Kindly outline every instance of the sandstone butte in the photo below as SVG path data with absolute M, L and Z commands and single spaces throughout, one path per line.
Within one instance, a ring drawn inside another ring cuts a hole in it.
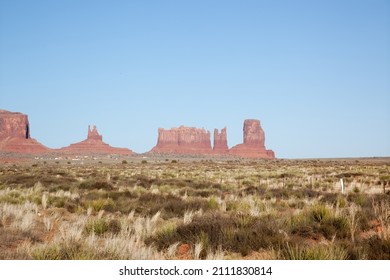
M 112 147 L 108 144 L 103 141 L 103 137 L 98 132 L 96 126 L 90 127 L 89 125 L 87 139 L 83 141 L 76 143 L 70 145 L 70 146 L 56 150 L 61 153 L 70 154 L 111 154 L 130 155 L 134 152 L 126 148 L 120 148 Z
M 95 126 L 91 129 L 89 126 L 87 139 L 81 142 L 73 144 L 67 147 L 59 149 L 51 149 L 43 145 L 36 140 L 30 137 L 30 125 L 27 115 L 16 112 L 11 112 L 4 110 L 0 110 L 0 152 L 11 152 L 25 154 L 38 154 L 53 153 L 76 154 L 115 154 L 128 155 L 133 154 L 131 150 L 124 148 L 115 148 L 103 142 L 102 137 L 98 132 Z
M 214 131 L 214 145 L 211 149 L 210 132 L 203 129 L 181 126 L 178 128 L 174 128 L 167 130 L 160 127 L 158 131 L 158 138 L 157 145 L 149 152 L 154 153 L 190 154 L 221 155 L 233 155 L 248 158 L 257 158 L 274 159 L 276 154 L 271 150 L 266 150 L 265 145 L 265 135 L 259 120 L 250 119 L 244 121 L 244 126 L 243 133 L 244 143 L 235 146 L 230 149 L 228 149 L 226 128 L 223 128 L 220 133 L 216 128 Z
M 275 153 L 271 150 L 266 150 L 265 145 L 265 134 L 262 128 L 259 120 L 251 119 L 244 120 L 243 137 L 244 143 L 236 145 L 229 150 L 229 153 L 235 155 L 243 157 L 254 158 L 262 158 L 275 159 Z
M 251 119 L 244 121 L 243 138 L 244 142 L 229 149 L 227 142 L 227 134 L 225 127 L 219 133 L 218 129 L 214 129 L 214 140 L 212 149 L 210 138 L 210 132 L 200 128 L 180 126 L 179 128 L 165 129 L 159 128 L 157 145 L 149 152 L 154 153 L 164 153 L 198 155 L 232 155 L 249 158 L 264 158 L 271 159 L 275 158 L 274 151 L 265 149 L 265 135 L 259 120 Z M 58 153 L 77 155 L 78 154 L 111 154 L 130 155 L 134 153 L 126 148 L 120 148 L 112 147 L 103 141 L 103 137 L 98 132 L 95 126 L 88 128 L 88 132 L 87 139 L 85 140 L 60 149 L 50 149 L 30 137 L 30 127 L 27 115 L 23 114 L 0 110 L 0 152 L 12 152 L 28 154 L 40 154 L 53 152 Z
M 19 113 L 6 111 L 7 110 L 0 110 L 0 151 L 20 153 L 27 154 L 40 154 L 45 153 L 51 150 L 40 143 L 36 140 L 30 137 L 30 126 L 27 115 Z
M 202 128 L 202 129 L 191 127 L 180 126 L 179 128 L 174 128 L 167 130 L 160 128 L 158 130 L 158 140 L 157 145 L 150 151 L 153 153 L 161 153 L 184 154 L 212 154 L 213 152 L 211 145 L 210 136 L 210 132 Z
M 218 129 L 214 129 L 214 141 L 213 150 L 214 154 L 227 154 L 229 149 L 228 147 L 227 140 L 227 136 L 226 127 L 222 129 L 220 133 L 219 133 Z

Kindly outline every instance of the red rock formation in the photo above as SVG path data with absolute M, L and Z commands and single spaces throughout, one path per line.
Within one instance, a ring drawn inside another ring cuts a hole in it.
M 235 146 L 230 149 L 229 152 L 231 154 L 243 157 L 256 158 L 275 158 L 275 153 L 271 150 L 265 150 L 265 135 L 263 130 L 261 127 L 259 120 L 250 119 L 244 121 L 244 126 L 243 133 L 244 143 Z
M 20 113 L 16 113 L 3 110 L 0 110 L 0 139 L 4 139 L 8 137 L 15 138 L 29 139 L 30 137 L 29 125 L 28 116 Z
M 89 125 L 88 128 L 88 134 L 87 139 L 92 139 L 100 141 L 102 141 L 102 135 L 99 134 L 95 125 L 94 124 L 92 131 Z
M 245 120 L 244 123 L 243 133 L 244 143 L 245 145 L 258 146 L 264 147 L 265 143 L 265 135 L 263 129 L 261 128 L 260 121 L 258 120 L 251 119 L 249 120 Z
M 228 152 L 227 135 L 226 131 L 226 127 L 221 130 L 221 133 L 219 133 L 218 129 L 214 129 L 214 139 L 213 152 L 216 154 L 227 154 Z
M 214 131 L 214 149 L 211 148 L 210 136 L 210 132 L 203 129 L 182 126 L 168 130 L 160 128 L 158 131 L 158 140 L 157 144 L 150 152 L 161 153 L 219 155 L 230 154 L 243 157 L 258 158 L 275 158 L 274 151 L 265 149 L 265 136 L 259 120 L 245 120 L 244 125 L 244 143 L 235 146 L 229 150 L 227 143 L 227 137 L 226 128 L 223 128 L 220 133 L 216 128 Z M 46 147 L 30 137 L 30 127 L 27 115 L 0 110 L 0 152 L 15 152 L 29 154 L 38 154 L 50 152 L 56 152 L 68 154 L 115 154 L 128 155 L 133 154 L 131 150 L 124 148 L 115 148 L 103 142 L 103 137 L 97 131 L 96 126 L 88 127 L 88 135 L 86 140 L 76 143 L 64 148 L 53 150 Z
M 28 116 L 24 114 L 11 112 L 3 110 L 0 110 L 0 151 L 9 152 L 25 153 L 30 154 L 35 154 L 44 153 L 50 150 L 34 139 L 30 138 L 30 127 L 28 119 Z
M 95 126 L 94 125 L 92 131 L 89 125 L 88 130 L 88 135 L 86 140 L 76 143 L 64 148 L 59 149 L 58 152 L 69 154 L 108 154 L 112 154 L 131 155 L 132 151 L 126 148 L 120 148 L 112 147 L 102 141 L 102 135 L 99 134 Z
M 181 126 L 178 128 L 173 128 L 169 130 L 166 130 L 162 128 L 159 128 L 158 133 L 158 140 L 157 145 L 150 151 L 157 153 L 165 153 L 188 154 L 211 154 L 212 152 L 211 144 L 210 139 L 210 132 L 202 128 L 202 129 L 191 127 L 187 127 Z
M 266 150 L 268 158 L 273 159 L 277 158 L 275 156 L 275 152 L 272 150 Z

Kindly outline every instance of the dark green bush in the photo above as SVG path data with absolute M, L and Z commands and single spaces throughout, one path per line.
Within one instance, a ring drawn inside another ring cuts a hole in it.
M 109 227 L 107 221 L 103 219 L 94 219 L 92 220 L 91 220 L 86 224 L 85 229 L 86 233 L 89 234 L 94 233 L 98 235 L 101 235 L 108 231 Z
M 365 241 L 363 245 L 366 253 L 367 253 L 367 259 L 372 260 L 390 260 L 390 239 L 382 239 L 377 236 L 374 236 Z
M 272 247 L 276 247 L 283 243 L 284 237 L 278 230 L 278 228 L 273 219 L 265 218 L 259 218 L 242 215 L 235 215 L 231 216 L 218 214 L 206 214 L 200 217 L 195 217 L 191 223 L 178 226 L 174 232 L 170 232 L 169 235 L 159 234 L 148 239 L 146 243 L 154 243 L 159 249 L 163 249 L 176 242 L 195 244 L 201 239 L 207 241 L 207 245 L 210 249 L 215 250 L 219 248 L 247 255 L 253 250 L 268 249 Z
M 85 182 L 81 182 L 79 185 L 80 190 L 91 190 L 95 189 L 112 190 L 113 188 L 113 187 L 110 183 L 103 181 L 83 181 Z

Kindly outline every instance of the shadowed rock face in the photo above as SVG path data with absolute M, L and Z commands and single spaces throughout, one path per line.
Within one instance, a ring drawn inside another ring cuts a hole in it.
M 30 139 L 30 134 L 29 123 L 27 115 L 22 114 L 20 113 L 16 113 L 3 110 L 0 110 L 0 139 L 4 139 L 8 137 L 24 139 Z
M 73 144 L 67 147 L 62 148 L 56 151 L 64 153 L 71 154 L 112 154 L 131 155 L 132 151 L 126 148 L 120 148 L 112 147 L 102 141 L 102 136 L 98 132 L 96 126 L 90 127 L 89 125 L 88 130 L 87 139 L 83 141 Z
M 228 153 L 228 149 L 227 138 L 226 128 L 223 128 L 220 133 L 219 133 L 218 129 L 214 129 L 214 139 L 213 152 L 216 154 L 226 154 Z
M 11 112 L 3 110 L 0 110 L 0 151 L 21 153 L 36 154 L 47 152 L 49 149 L 34 139 L 30 138 L 30 127 L 27 115 L 19 113 Z
M 167 130 L 159 127 L 158 134 L 158 140 L 157 145 L 150 151 L 157 153 L 165 153 L 188 154 L 211 154 L 212 152 L 210 137 L 210 132 L 202 128 L 202 129 L 191 127 L 180 126 L 179 128 L 174 128 Z
M 244 121 L 243 135 L 244 143 L 235 146 L 230 149 L 229 152 L 231 154 L 243 157 L 256 158 L 267 158 L 271 159 L 275 158 L 275 153 L 271 150 L 265 150 L 265 135 L 259 120 L 250 119 Z

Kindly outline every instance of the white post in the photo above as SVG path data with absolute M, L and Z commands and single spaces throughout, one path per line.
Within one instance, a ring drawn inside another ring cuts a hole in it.
M 344 185 L 343 180 L 341 177 L 340 179 L 341 191 L 344 195 Z

